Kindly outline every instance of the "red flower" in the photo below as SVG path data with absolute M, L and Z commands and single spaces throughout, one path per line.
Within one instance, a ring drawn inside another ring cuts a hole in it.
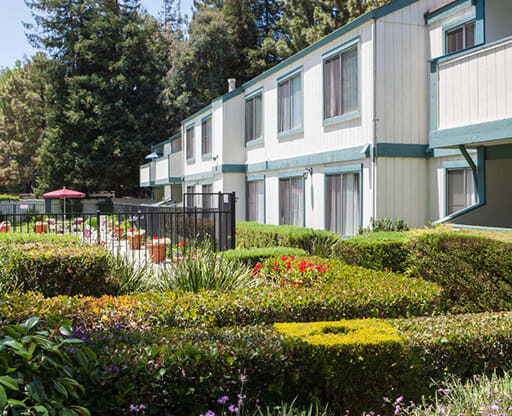
M 317 278 L 317 281 L 320 282 L 321 282 L 321 278 Z
M 291 267 L 291 262 L 287 262 L 286 265 L 286 270 L 289 270 L 292 266 Z
M 291 255 L 290 258 L 292 260 L 296 259 L 295 258 L 295 256 Z
M 278 265 L 278 263 L 276 262 L 272 263 L 275 265 Z
M 313 267 L 314 265 L 314 263 L 310 262 L 308 264 L 307 262 L 307 267 Z
M 255 271 L 259 270 L 262 266 L 263 265 L 259 263 L 252 269 Z
M 158 237 L 154 236 L 153 239 L 154 240 L 158 240 Z
M 282 258 L 281 256 L 281 261 L 284 261 L 288 260 L 288 256 L 283 256 Z
M 273 271 L 279 271 L 279 267 L 277 266 L 276 265 L 273 269 L 275 270 Z
M 183 241 L 179 243 L 178 242 L 177 247 L 181 247 L 187 244 L 185 241 Z

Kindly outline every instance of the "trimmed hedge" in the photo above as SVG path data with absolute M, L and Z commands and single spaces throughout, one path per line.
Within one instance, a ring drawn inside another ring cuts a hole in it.
M 0 287 L 4 292 L 19 288 L 25 291 L 39 291 L 45 296 L 55 296 L 61 294 L 73 295 L 80 294 L 95 296 L 101 296 L 106 292 L 112 267 L 109 253 L 104 247 L 98 246 L 81 245 L 69 238 L 53 241 L 53 237 L 44 236 L 40 239 L 36 238 L 31 242 L 20 243 L 6 240 L 0 242 Z
M 407 232 L 377 232 L 358 236 L 348 239 L 342 240 L 338 240 L 332 248 L 332 253 L 333 257 L 341 260 L 347 264 L 360 266 L 371 269 L 380 270 L 388 269 L 398 272 L 404 272 L 408 266 L 408 260 L 407 258 L 409 253 L 408 236 Z
M 411 240 L 408 260 L 411 273 L 438 284 L 444 288 L 444 300 L 450 309 L 460 312 L 498 311 L 512 309 L 512 244 L 485 237 L 469 231 L 442 231 L 416 232 Z
M 305 250 L 313 255 L 326 256 L 330 255 L 332 245 L 338 240 L 338 236 L 328 231 L 285 225 L 278 226 L 261 224 L 253 222 L 238 222 L 236 225 L 236 234 L 237 248 L 272 247 L 290 247 L 299 248 Z
M 400 396 L 417 401 L 422 394 L 432 395 L 431 377 L 440 382 L 450 376 L 471 377 L 475 374 L 509 369 L 512 349 L 512 313 L 390 320 L 365 320 L 295 324 L 277 324 L 275 328 L 258 326 L 252 327 L 198 328 L 181 330 L 170 328 L 143 328 L 133 331 L 126 331 L 112 323 L 112 329 L 106 332 L 95 332 L 87 329 L 75 330 L 74 334 L 96 353 L 100 362 L 100 371 L 93 381 L 85 385 L 87 401 L 83 404 L 96 415 L 119 415 L 128 413 L 130 405 L 145 405 L 146 415 L 181 414 L 204 414 L 208 409 L 222 415 L 222 405 L 217 402 L 218 398 L 228 396 L 226 405 L 238 403 L 237 393 L 244 396 L 244 406 L 253 407 L 258 399 L 264 406 L 297 398 L 299 404 L 314 401 L 325 403 L 338 414 L 360 414 L 364 411 L 382 411 L 383 396 L 394 398 Z
M 222 257 L 230 259 L 237 259 L 251 266 L 254 266 L 258 263 L 265 260 L 265 259 L 277 256 L 304 256 L 308 253 L 303 249 L 287 247 L 269 247 L 259 248 L 255 248 L 243 249 L 234 249 L 225 251 L 220 253 Z
M 70 319 L 76 324 L 84 324 L 95 329 L 108 328 L 114 321 L 126 328 L 159 326 L 164 325 L 176 327 L 246 325 L 291 321 L 333 320 L 347 318 L 382 317 L 400 317 L 414 315 L 429 315 L 440 311 L 441 288 L 432 283 L 387 272 L 379 272 L 340 264 L 335 276 L 309 287 L 285 285 L 281 286 L 267 286 L 231 291 L 207 291 L 196 294 L 171 292 L 138 294 L 116 297 L 104 296 L 100 298 L 62 296 L 46 299 L 37 294 L 7 295 L 0 297 L 0 319 L 5 323 L 14 323 L 34 315 L 43 316 L 52 315 Z
M 10 232 L 8 233 L 0 233 L 0 246 L 4 246 L 7 244 L 17 244 L 34 243 L 55 244 L 65 246 L 73 245 L 74 246 L 81 246 L 83 243 L 79 236 L 67 234 L 42 234 L 18 232 Z

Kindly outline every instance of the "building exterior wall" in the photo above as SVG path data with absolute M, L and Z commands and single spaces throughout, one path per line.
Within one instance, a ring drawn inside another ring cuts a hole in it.
M 486 43 L 494 42 L 495 41 L 511 35 L 512 2 L 509 0 L 486 0 L 485 5 L 485 16 L 487 23 L 485 33 L 485 39 Z

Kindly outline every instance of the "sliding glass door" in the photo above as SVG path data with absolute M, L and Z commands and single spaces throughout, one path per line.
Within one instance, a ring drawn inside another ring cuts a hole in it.
M 337 233 L 344 236 L 352 236 L 357 235 L 360 223 L 360 206 L 359 183 L 360 178 L 358 173 L 343 173 L 345 174 L 326 175 L 326 228 L 330 231 Z

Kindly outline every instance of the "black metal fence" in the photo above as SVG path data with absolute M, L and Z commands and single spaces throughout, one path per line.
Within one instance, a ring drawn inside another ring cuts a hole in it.
M 235 208 L 236 198 L 235 193 L 210 193 L 206 194 L 185 194 L 182 206 L 120 204 L 116 202 L 110 212 L 56 214 L 22 213 L 0 213 L 0 232 L 43 233 L 68 234 L 74 235 L 91 244 L 100 244 L 117 254 L 141 260 L 150 258 L 156 263 L 167 261 L 178 261 L 190 251 L 195 249 L 198 245 L 208 243 L 216 250 L 220 251 L 235 248 Z

